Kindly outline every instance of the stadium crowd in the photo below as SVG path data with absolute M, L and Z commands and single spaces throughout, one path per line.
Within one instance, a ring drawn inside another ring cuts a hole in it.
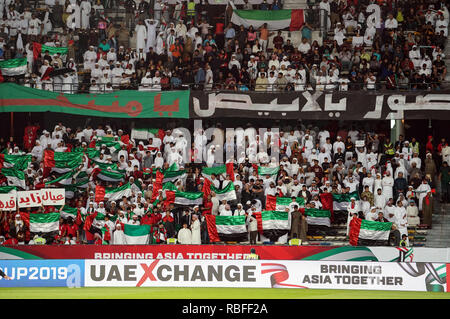
M 65 93 L 90 92 L 109 92 L 120 89 L 161 90 L 181 88 L 268 91 L 408 89 L 439 89 L 447 73 L 443 52 L 447 38 L 449 17 L 448 1 L 358 1 L 322 0 L 315 5 L 321 10 L 322 28 L 330 34 L 319 42 L 313 35 L 313 27 L 306 21 L 301 30 L 301 43 L 294 45 L 289 35 L 278 30 L 269 30 L 265 24 L 259 28 L 231 24 L 231 6 L 223 6 L 223 17 L 216 21 L 204 14 L 205 4 L 195 4 L 192 0 L 168 4 L 160 0 L 153 1 L 137 0 L 94 2 L 87 0 L 54 1 L 48 0 L 43 10 L 36 10 L 24 0 L 2 1 L 0 8 L 0 59 L 27 57 L 28 71 L 22 78 L 12 77 L 6 81 L 18 81 L 28 86 Z M 32 51 L 34 42 L 52 47 L 68 47 L 67 55 L 51 55 L 45 51 L 35 58 Z M 103 13 L 118 4 L 125 10 L 125 21 L 111 20 Z M 238 7 L 246 9 L 277 10 L 283 6 L 277 1 L 270 5 L 265 2 L 258 6 L 247 3 Z M 52 32 L 56 28 L 62 32 Z
M 306 208 L 322 208 L 321 194 L 329 192 L 336 194 L 357 193 L 340 219 L 335 211 L 335 223 L 348 223 L 355 216 L 371 220 L 394 223 L 402 235 L 407 233 L 407 227 L 425 224 L 431 227 L 435 189 L 440 189 L 441 201 L 449 202 L 449 170 L 450 148 L 445 138 L 438 140 L 430 136 L 426 144 L 421 146 L 414 136 L 392 141 L 381 131 L 366 131 L 361 128 L 300 126 L 286 128 L 277 133 L 270 129 L 261 137 L 255 128 L 249 125 L 235 134 L 247 134 L 245 152 L 234 161 L 233 170 L 217 176 L 203 174 L 204 167 L 215 167 L 224 164 L 215 162 L 216 153 L 239 147 L 225 137 L 223 130 L 216 128 L 213 146 L 206 147 L 207 138 L 203 130 L 194 131 L 192 144 L 179 129 L 154 132 L 147 141 L 130 138 L 131 132 L 108 126 L 70 128 L 60 123 L 51 130 L 43 130 L 36 125 L 30 125 L 25 128 L 23 141 L 1 141 L 1 149 L 8 154 L 31 154 L 32 160 L 25 172 L 25 190 L 31 190 L 46 187 L 67 187 L 71 185 L 47 184 L 62 174 L 47 170 L 44 164 L 44 151 L 67 152 L 81 147 L 84 151 L 83 162 L 76 170 L 79 174 L 84 173 L 88 178 L 85 185 L 66 198 L 66 206 L 77 208 L 77 216 L 61 218 L 59 232 L 32 234 L 21 213 L 36 212 L 34 208 L 21 209 L 12 213 L 3 211 L 1 215 L 0 232 L 3 244 L 53 244 L 102 243 L 123 244 L 123 225 L 151 224 L 152 243 L 168 243 L 169 238 L 178 238 L 179 243 L 201 244 L 209 242 L 205 215 L 209 214 L 227 216 L 245 215 L 251 242 L 255 242 L 257 233 L 256 219 L 252 215 L 265 209 L 267 195 L 303 198 Z M 165 170 L 175 164 L 186 171 L 187 175 L 171 181 L 177 190 L 188 192 L 202 192 L 207 180 L 219 190 L 223 189 L 234 179 L 236 199 L 219 201 L 214 191 L 208 194 L 201 205 L 176 205 L 166 197 L 166 187 L 156 186 L 157 169 Z M 290 226 L 290 237 L 297 237 L 304 241 L 309 230 L 300 206 L 292 202 L 285 210 L 291 213 Z M 113 188 L 131 183 L 132 195 L 115 201 L 105 199 L 96 200 L 97 188 L 103 186 Z M 114 182 L 100 177 L 95 172 L 100 167 L 114 172 L 124 171 L 122 179 Z M 280 167 L 277 175 L 258 175 L 258 167 Z M 269 149 L 257 147 L 279 142 L 280 162 Z M 97 213 L 107 215 L 101 225 L 92 225 Z M 37 209 L 38 213 L 58 211 L 57 207 L 48 206 Z M 103 139 L 118 142 L 119 149 L 98 142 Z M 0 175 L 0 186 L 11 185 L 5 176 Z M 191 162 L 200 154 L 206 154 L 202 161 Z M 100 231 L 99 227 L 108 227 L 106 232 Z M 94 148 L 100 152 L 89 155 Z M 219 141 L 225 142 L 221 148 Z

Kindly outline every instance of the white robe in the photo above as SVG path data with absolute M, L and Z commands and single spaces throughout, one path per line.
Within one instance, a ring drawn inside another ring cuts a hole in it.
M 117 245 L 122 245 L 126 244 L 125 236 L 123 230 L 115 230 L 113 233 L 112 240 L 112 244 Z
M 146 25 L 136 25 L 135 31 L 136 33 L 136 52 L 139 52 L 141 48 L 142 49 L 145 50 L 146 48 L 145 41 L 147 37 L 147 30 L 145 26 Z
M 430 185 L 428 183 L 426 184 L 422 183 L 416 190 L 416 194 L 418 194 L 419 205 L 419 209 L 421 212 L 422 208 L 422 205 L 423 199 L 431 189 Z
M 384 178 L 383 176 L 382 183 L 383 188 L 382 192 L 384 196 L 385 195 L 387 199 L 392 198 L 393 198 L 393 191 L 394 179 L 390 176 L 385 176 Z
M 192 244 L 192 234 L 190 229 L 186 228 L 181 228 L 178 232 L 178 243 L 183 244 Z
M 395 218 L 398 229 L 400 232 L 401 236 L 405 234 L 407 235 L 407 239 L 406 240 L 408 246 L 408 233 L 407 228 L 408 224 L 407 219 L 407 212 L 404 206 L 400 207 L 396 206 L 398 207 L 395 207 Z
M 81 12 L 81 28 L 84 29 L 89 29 L 90 25 L 89 22 L 89 18 L 91 10 L 91 5 L 89 1 L 82 1 L 80 6 Z
M 201 226 L 199 221 L 198 219 L 192 224 L 191 229 L 192 227 L 192 244 L 201 244 L 201 235 L 200 228 Z
M 151 19 L 147 19 L 146 18 L 145 23 L 147 27 L 147 40 L 146 44 L 145 53 L 149 52 L 149 48 L 151 47 L 154 49 L 155 49 L 156 41 L 156 29 L 159 23 L 159 21 L 152 21 L 155 23 L 151 24 L 150 23 Z

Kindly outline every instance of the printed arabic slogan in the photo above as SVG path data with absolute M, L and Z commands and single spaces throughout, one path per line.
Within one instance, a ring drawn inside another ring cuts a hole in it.
M 48 206 L 52 205 L 57 206 L 61 206 L 65 204 L 65 189 L 54 188 L 56 189 L 44 189 L 32 191 L 21 191 L 17 192 L 17 203 L 19 208 L 33 207 Z
M 411 92 L 380 91 L 374 92 L 360 91 L 338 92 L 307 91 L 301 92 L 265 93 L 251 92 L 216 92 L 207 94 L 197 91 L 191 91 L 191 118 L 220 117 L 235 117 L 238 110 L 240 117 L 251 118 L 284 119 L 339 120 L 376 120 L 411 119 L 440 119 L 447 118 L 450 114 L 450 91 L 441 90 L 435 93 L 417 91 Z
M 65 94 L 30 88 L 11 83 L 0 84 L 0 112 L 47 112 L 47 111 L 88 116 L 93 116 L 123 118 L 189 118 L 189 99 L 190 91 L 165 91 L 145 92 L 129 90 L 123 90 L 110 93 L 100 94 Z
M 16 195 L 15 193 L 12 193 L 8 194 L 0 194 L 0 211 L 16 211 L 17 204 L 16 203 Z

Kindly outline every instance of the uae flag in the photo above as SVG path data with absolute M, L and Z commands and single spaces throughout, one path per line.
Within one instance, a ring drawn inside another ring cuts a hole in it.
M 129 183 L 117 188 L 106 188 L 102 186 L 97 185 L 95 189 L 95 202 L 100 202 L 106 200 L 110 201 L 114 201 L 121 200 L 123 196 L 128 197 L 132 196 L 132 194 L 131 185 Z
M 260 28 L 266 22 L 268 30 L 280 30 L 288 28 L 291 31 L 299 31 L 305 20 L 304 12 L 301 8 L 297 10 L 234 10 L 231 18 L 231 22 L 237 25 L 242 25 L 246 28 L 252 26 L 256 29 Z
M 334 211 L 347 210 L 348 205 L 350 204 L 351 200 L 352 197 L 356 199 L 357 202 L 359 200 L 359 196 L 357 191 L 356 191 L 352 193 L 338 194 L 333 194 L 333 209 Z
M 0 61 L 0 67 L 1 75 L 4 76 L 15 76 L 25 74 L 27 71 L 27 59 L 25 58 L 19 58 L 15 59 L 7 59 L 9 60 Z
M 115 171 L 105 169 L 101 169 L 97 168 L 93 171 L 93 176 L 98 179 L 109 182 L 119 182 L 124 181 L 125 177 L 125 174 Z
M 51 184 L 60 185 L 71 185 L 73 180 L 77 173 L 77 170 L 73 170 L 75 171 L 70 171 L 67 173 L 63 174 L 57 178 L 56 178 L 53 180 L 46 182 L 45 185 L 53 185 Z
M 267 176 L 265 175 L 276 176 L 278 173 L 280 168 L 279 166 L 275 167 L 264 167 L 258 166 L 258 175 L 261 176 Z
M 62 210 L 61 213 L 61 217 L 65 219 L 70 218 L 76 219 L 77 217 L 77 213 L 78 209 L 77 208 L 66 205 L 65 205 Z
M 201 205 L 203 202 L 203 193 L 201 192 L 183 192 L 177 191 L 179 192 L 175 192 L 175 195 L 174 204 L 183 205 Z
M 29 164 L 31 161 L 31 155 L 10 155 L 0 154 L 0 169 L 4 167 L 7 168 L 12 168 L 14 167 L 16 169 L 23 170 L 27 169 Z
M 0 171 L 6 178 L 9 186 L 16 186 L 25 189 L 26 185 L 25 180 L 25 176 L 24 171 L 12 168 L 2 168 Z
M 136 225 L 124 224 L 124 230 L 125 240 L 126 244 L 132 245 L 145 244 L 149 244 L 149 240 L 151 227 L 150 225 Z
M 15 186 L 1 186 L 0 189 L 0 194 L 4 194 L 15 193 L 17 189 L 16 188 Z
M 186 170 L 180 170 L 177 164 L 175 163 L 174 163 L 167 169 L 162 172 L 164 177 L 163 179 L 163 183 L 172 182 L 174 182 L 178 180 L 179 179 L 185 179 L 187 175 L 186 174 Z
M 62 55 L 67 55 L 68 51 L 68 47 L 56 47 L 48 46 L 35 42 L 33 42 L 33 54 L 34 60 L 38 60 L 41 54 L 42 53 L 46 53 L 44 52 L 48 51 L 50 56 L 60 53 L 62 57 Z
M 72 153 L 83 153 L 87 155 L 90 160 L 91 158 L 91 160 L 100 156 L 100 151 L 95 148 L 87 148 L 85 149 L 81 147 L 77 147 L 77 148 L 72 149 Z
M 94 166 L 98 166 L 101 170 L 108 170 L 115 171 L 121 173 L 125 173 L 125 170 L 120 170 L 117 165 L 117 163 L 104 163 L 96 161 L 91 159 L 91 161 Z
M 52 150 L 44 150 L 44 167 L 52 170 L 50 171 L 55 171 L 59 173 L 66 173 L 78 167 L 82 163 L 83 153 L 59 152 L 55 152 Z
M 330 220 L 331 214 L 329 210 L 311 209 L 305 209 L 306 220 L 309 225 L 313 225 L 324 226 L 330 227 Z
M 211 191 L 215 193 L 216 194 L 216 198 L 220 201 L 225 200 L 230 201 L 235 200 L 237 199 L 235 190 L 233 182 L 229 182 L 227 186 L 224 188 L 220 190 L 211 185 L 210 187 Z
M 239 242 L 248 240 L 248 235 L 245 222 L 246 216 L 222 216 L 206 215 L 207 228 L 209 237 L 211 242 L 228 241 L 235 241 Z
M 286 208 L 290 207 L 289 206 L 293 201 L 291 197 L 279 197 L 270 195 L 266 195 L 266 210 L 271 211 L 279 211 L 284 212 Z M 304 207 L 304 198 L 302 197 L 298 197 L 297 196 L 296 201 L 298 204 L 299 208 Z
M 30 219 L 29 217 L 30 227 L 30 232 L 35 233 L 39 233 L 41 232 L 46 233 L 59 230 L 59 224 L 60 212 L 53 212 L 55 213 L 39 214 L 30 213 Z
M 223 165 L 212 167 L 206 167 L 202 168 L 202 175 L 203 177 L 208 179 L 211 180 L 211 175 L 221 176 L 220 175 L 226 176 L 227 172 L 227 167 L 225 164 Z
M 350 223 L 349 241 L 350 245 L 355 246 L 367 246 L 382 245 L 386 245 L 389 238 L 390 231 L 392 226 L 392 222 L 379 222 L 373 221 L 357 218 L 353 218 Z
M 97 147 L 102 147 L 100 146 L 104 145 L 109 149 L 111 153 L 114 153 L 120 151 L 121 147 L 121 143 L 119 141 L 115 141 L 113 137 L 101 137 L 100 139 L 95 142 L 97 143 L 95 143 Z
M 131 138 L 133 139 L 144 140 L 148 141 L 149 138 L 157 138 L 161 139 L 161 142 L 164 138 L 165 134 L 164 130 L 160 129 L 153 128 L 147 129 L 149 128 L 133 128 L 131 132 Z
M 289 230 L 289 213 L 285 212 L 275 211 L 263 211 L 260 213 L 253 213 L 253 214 L 257 220 L 258 227 L 258 231 L 265 237 L 275 242 L 281 236 L 285 235 Z

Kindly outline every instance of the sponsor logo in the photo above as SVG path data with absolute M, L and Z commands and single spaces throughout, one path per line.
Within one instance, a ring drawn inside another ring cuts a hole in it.
M 253 264 L 227 265 L 218 265 L 180 264 L 164 263 L 163 260 L 155 260 L 150 263 L 141 263 L 129 264 L 125 263 L 113 264 L 106 263 L 102 264 L 91 264 L 88 269 L 90 278 L 93 282 L 101 283 L 104 282 L 110 283 L 129 282 L 136 282 L 136 286 L 139 287 L 149 282 L 214 282 L 218 283 L 223 282 L 247 283 L 252 282 L 256 282 L 256 271 L 257 265 Z

